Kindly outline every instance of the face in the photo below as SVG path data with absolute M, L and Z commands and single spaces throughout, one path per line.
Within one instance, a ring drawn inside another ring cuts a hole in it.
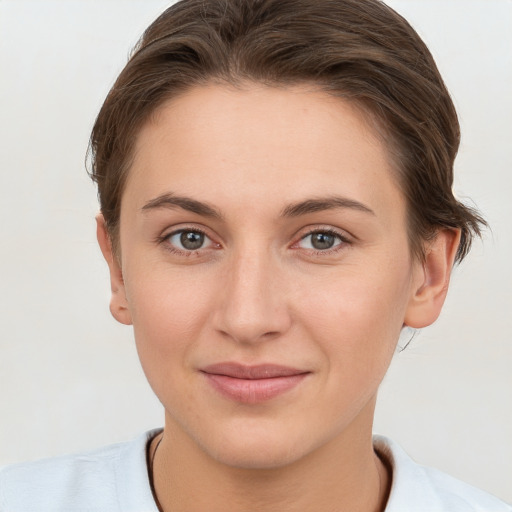
M 166 410 L 166 426 L 213 459 L 240 467 L 270 467 L 286 465 L 371 428 L 375 394 L 390 362 L 401 327 L 418 307 L 418 290 L 424 288 L 425 268 L 411 258 L 407 235 L 405 202 L 393 175 L 386 150 L 358 111 L 350 104 L 314 90 L 248 85 L 241 90 L 212 85 L 193 89 L 164 105 L 138 135 L 134 160 L 122 200 L 120 227 L 120 269 L 113 268 L 113 313 L 123 323 L 133 323 L 138 352 L 148 380 Z

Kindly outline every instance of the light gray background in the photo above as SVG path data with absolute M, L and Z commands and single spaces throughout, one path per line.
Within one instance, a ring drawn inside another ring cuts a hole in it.
M 97 208 L 94 189 L 84 170 L 84 156 L 91 125 L 104 97 L 141 31 L 169 2 L 161 0 L 33 0 L 0 0 L 0 464 L 81 450 L 133 437 L 139 432 L 162 424 L 163 414 L 138 365 L 130 328 L 117 325 L 108 313 L 109 288 L 107 270 L 96 247 L 94 218 Z M 406 351 L 397 356 L 382 386 L 375 430 L 397 439 L 417 461 L 438 467 L 512 502 L 512 229 L 510 223 L 512 216 L 512 2 L 508 0 L 389 0 L 390 4 L 409 19 L 431 47 L 459 110 L 463 133 L 455 189 L 459 197 L 471 196 L 494 228 L 455 272 L 444 313 L 436 325 L 423 331 Z

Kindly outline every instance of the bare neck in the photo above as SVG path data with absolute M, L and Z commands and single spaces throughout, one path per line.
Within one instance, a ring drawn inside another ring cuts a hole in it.
M 156 496 L 163 512 L 207 510 L 211 512 L 224 512 L 228 510 L 235 512 L 254 510 L 269 512 L 316 512 L 349 510 L 353 512 L 383 512 L 387 501 L 391 480 L 390 471 L 374 452 L 371 439 L 371 426 L 362 430 L 359 424 L 351 425 L 344 434 L 299 460 L 282 467 L 267 469 L 247 469 L 228 466 L 214 459 L 199 448 L 195 442 L 182 431 L 166 422 L 165 434 L 154 439 L 150 447 L 150 459 L 154 456 L 153 479 Z

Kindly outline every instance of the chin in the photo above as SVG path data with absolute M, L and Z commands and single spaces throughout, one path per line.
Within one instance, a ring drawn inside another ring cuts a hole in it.
M 207 455 L 219 463 L 235 468 L 246 469 L 275 469 L 295 463 L 316 448 L 308 437 L 306 432 L 294 431 L 288 428 L 276 428 L 276 425 L 268 425 L 266 421 L 258 425 L 245 424 L 235 427 L 220 429 L 216 432 L 210 432 L 208 439 L 195 439 L 197 443 Z

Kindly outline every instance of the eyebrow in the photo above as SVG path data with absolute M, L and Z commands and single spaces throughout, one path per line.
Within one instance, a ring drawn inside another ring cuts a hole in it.
M 375 212 L 367 206 L 358 201 L 343 197 L 337 196 L 331 196 L 326 198 L 310 199 L 291 204 L 285 207 L 280 216 L 287 217 L 295 217 L 316 212 L 341 208 L 355 210 L 370 214 L 375 216 Z
M 288 205 L 281 211 L 281 217 L 296 217 L 316 212 L 341 208 L 355 210 L 370 214 L 375 215 L 374 211 L 362 203 L 358 201 L 343 197 L 337 196 L 332 196 L 325 198 L 309 199 Z M 149 201 L 142 207 L 142 211 L 147 211 L 164 208 L 170 208 L 172 209 L 177 207 L 202 216 L 218 219 L 222 219 L 223 217 L 219 210 L 205 202 L 200 201 L 184 196 L 179 196 L 172 193 L 165 193 Z
M 218 219 L 222 219 L 222 214 L 215 208 L 203 202 L 184 196 L 180 196 L 170 193 L 166 193 L 155 198 L 146 203 L 142 208 L 142 212 L 164 208 L 174 208 L 178 207 L 184 210 L 203 216 Z

